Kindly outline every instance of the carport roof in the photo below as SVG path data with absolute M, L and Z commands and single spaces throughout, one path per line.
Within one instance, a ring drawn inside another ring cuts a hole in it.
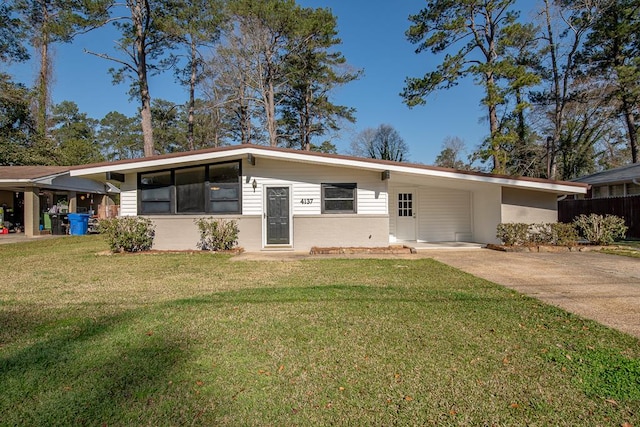
M 22 181 L 25 180 L 30 181 L 62 174 L 69 172 L 70 167 L 66 166 L 0 166 L 0 180 Z
M 101 194 L 114 193 L 118 193 L 119 189 L 111 184 L 94 181 L 89 179 L 69 176 L 71 167 L 67 166 L 0 166 L 0 189 L 14 191 L 23 191 L 27 188 L 33 187 L 44 188 L 66 191 L 72 191 L 89 192 Z

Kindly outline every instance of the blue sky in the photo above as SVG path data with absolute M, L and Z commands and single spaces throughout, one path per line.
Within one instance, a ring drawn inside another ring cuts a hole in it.
M 344 55 L 350 65 L 365 72 L 361 78 L 337 90 L 334 95 L 334 102 L 356 108 L 357 122 L 341 132 L 338 139 L 333 141 L 340 153 L 346 153 L 355 134 L 366 128 L 374 128 L 384 123 L 394 127 L 409 146 L 409 161 L 432 164 L 441 149 L 442 142 L 448 136 L 464 139 L 469 153 L 479 145 L 487 133 L 488 126 L 483 118 L 486 114 L 479 103 L 483 93 L 469 80 L 451 89 L 433 94 L 425 105 L 410 109 L 404 105 L 400 96 L 406 77 L 418 77 L 437 66 L 439 59 L 426 52 L 414 54 L 415 46 L 407 41 L 404 34 L 409 26 L 408 16 L 419 11 L 427 3 L 419 0 L 297 0 L 304 7 L 328 7 L 337 16 L 339 33 L 342 43 L 338 48 Z M 117 111 L 130 116 L 136 114 L 138 103 L 128 99 L 128 84 L 112 85 L 108 69 L 115 65 L 109 61 L 84 53 L 84 48 L 103 53 L 111 49 L 118 35 L 104 27 L 76 38 L 72 44 L 55 46 L 53 102 L 58 103 L 64 100 L 74 101 L 88 116 L 99 119 L 111 111 Z M 183 104 L 187 98 L 186 90 L 175 82 L 170 72 L 151 81 L 151 96 Z M 14 67 L 10 70 L 15 79 L 31 85 L 34 79 L 36 62 Z

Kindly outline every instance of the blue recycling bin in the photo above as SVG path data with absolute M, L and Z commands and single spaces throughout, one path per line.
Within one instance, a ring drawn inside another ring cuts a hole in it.
M 89 214 L 69 213 L 67 217 L 69 221 L 69 233 L 72 235 L 83 235 L 87 234 L 88 226 L 88 221 L 90 216 Z

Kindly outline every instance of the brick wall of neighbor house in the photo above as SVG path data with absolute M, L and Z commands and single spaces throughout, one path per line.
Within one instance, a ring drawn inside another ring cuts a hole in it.
M 502 187 L 502 223 L 532 223 L 557 222 L 557 195 L 553 193 L 547 193 L 536 191 Z

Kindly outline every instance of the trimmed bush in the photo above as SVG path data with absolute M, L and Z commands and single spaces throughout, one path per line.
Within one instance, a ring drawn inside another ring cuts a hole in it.
M 504 245 L 510 246 L 517 245 L 523 245 L 529 242 L 529 225 L 524 223 L 502 223 L 497 225 L 497 232 L 496 237 L 502 241 Z
M 197 247 L 202 250 L 216 251 L 229 250 L 233 249 L 237 244 L 237 239 L 239 232 L 237 222 L 233 220 L 216 219 L 212 218 L 201 218 L 194 220 L 200 232 L 200 240 L 197 244 Z
M 147 218 L 127 216 L 128 217 L 110 218 L 100 220 L 99 225 L 99 231 L 105 238 L 112 252 L 136 252 L 148 250 L 152 247 L 155 234 L 154 227 L 151 221 Z
M 573 224 L 555 223 L 540 223 L 536 224 L 516 223 L 503 223 L 498 225 L 496 237 L 502 241 L 504 245 L 510 246 L 519 245 L 552 245 L 571 246 L 576 244 L 578 237 L 576 228 Z
M 542 223 L 540 224 L 535 224 L 530 227 L 530 233 L 535 235 L 535 237 L 530 237 L 530 241 L 540 244 L 556 245 L 561 246 L 575 246 L 579 237 L 574 224 L 558 223 Z
M 571 246 L 576 246 L 579 236 L 575 224 L 559 223 L 550 223 L 551 233 L 551 243 L 556 245 Z
M 607 245 L 612 243 L 617 240 L 625 237 L 628 228 L 625 224 L 623 218 L 613 215 L 601 215 L 595 214 L 585 215 L 583 214 L 574 219 L 574 223 L 579 230 L 581 235 L 592 244 L 603 245 Z

